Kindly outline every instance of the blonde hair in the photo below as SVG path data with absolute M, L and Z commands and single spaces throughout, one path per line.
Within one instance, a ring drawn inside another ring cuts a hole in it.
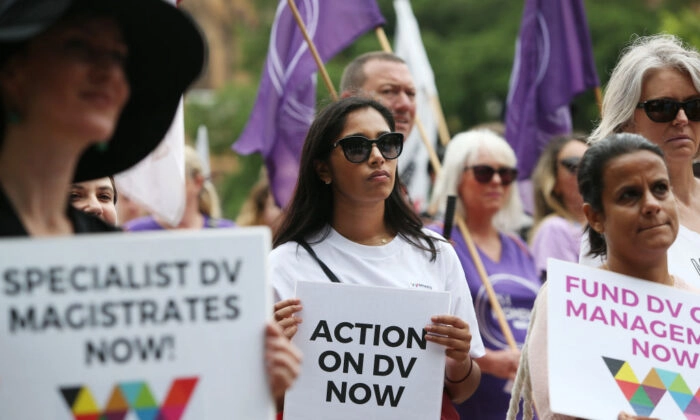
M 204 178 L 203 185 L 198 198 L 199 210 L 202 214 L 215 219 L 221 218 L 221 212 L 220 201 L 214 185 L 209 178 L 204 177 L 203 171 L 203 165 L 201 159 L 195 149 L 189 145 L 185 145 L 185 167 L 186 175 L 191 179 L 195 179 L 198 175 Z
M 575 216 L 571 214 L 559 195 L 554 192 L 557 181 L 558 165 L 559 165 L 558 158 L 562 150 L 571 142 L 577 141 L 586 144 L 586 137 L 582 134 L 573 134 L 555 138 L 549 143 L 540 157 L 534 170 L 532 177 L 533 183 L 534 203 L 535 207 L 533 221 L 533 227 L 530 232 L 532 238 L 538 227 L 546 216 L 554 214 L 570 220 L 575 220 Z
M 500 136 L 488 129 L 476 129 L 457 134 L 448 144 L 444 154 L 443 167 L 436 180 L 431 198 L 431 206 L 438 209 L 440 213 L 444 213 L 448 195 L 458 195 L 458 190 L 464 167 L 474 164 L 480 151 L 487 151 L 507 165 L 515 167 L 517 163 L 515 153 L 508 143 Z M 517 185 L 513 183 L 507 193 L 504 206 L 495 215 L 493 221 L 494 226 L 500 231 L 515 232 L 522 227 L 523 209 L 517 189 Z M 457 200 L 456 213 L 467 218 L 466 211 L 460 200 Z
M 254 226 L 265 225 L 264 213 L 270 191 L 270 187 L 266 170 L 264 166 L 260 170 L 259 179 L 251 189 L 245 201 L 242 206 L 238 216 L 235 223 L 240 226 Z

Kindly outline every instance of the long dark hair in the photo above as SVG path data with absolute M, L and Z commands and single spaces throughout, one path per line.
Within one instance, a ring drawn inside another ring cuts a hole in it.
M 348 115 L 355 111 L 370 108 L 377 110 L 388 124 L 391 130 L 395 130 L 395 122 L 390 111 L 374 100 L 361 97 L 349 97 L 332 103 L 321 111 L 312 124 L 306 137 L 302 153 L 298 180 L 294 194 L 274 240 L 274 247 L 290 241 L 306 240 L 311 236 L 325 229 L 320 241 L 328 235 L 333 213 L 333 200 L 332 189 L 319 178 L 315 168 L 315 161 L 328 161 L 332 148 L 332 144 L 342 134 Z M 422 222 L 403 197 L 397 179 L 389 196 L 385 202 L 384 221 L 388 228 L 404 238 L 413 245 L 431 253 L 431 261 L 435 260 L 437 252 L 434 238 L 422 232 Z
M 649 151 L 659 156 L 663 159 L 664 155 L 660 148 L 640 135 L 628 133 L 618 133 L 609 136 L 597 142 L 593 143 L 583 156 L 578 171 L 578 186 L 584 202 L 589 204 L 594 211 L 603 212 L 602 196 L 604 185 L 603 173 L 608 163 L 620 156 L 640 151 Z M 607 248 L 604 236 L 587 225 L 585 229 L 590 243 L 590 250 L 588 254 L 594 257 L 607 255 Z

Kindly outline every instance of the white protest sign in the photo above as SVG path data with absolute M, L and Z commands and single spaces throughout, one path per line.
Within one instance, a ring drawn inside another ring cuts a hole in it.
M 690 292 L 581 265 L 550 259 L 548 263 L 548 358 L 550 403 L 553 412 L 586 418 L 615 419 L 619 412 L 664 419 L 700 418 L 700 295 Z
M 274 412 L 264 369 L 264 326 L 271 312 L 266 261 L 270 246 L 270 233 L 264 228 L 88 235 L 66 238 L 0 240 L 0 419 L 155 419 L 172 420 L 228 418 L 247 419 L 272 419 Z
M 330 420 L 357 419 L 440 419 L 445 357 L 444 347 L 425 341 L 423 328 L 430 323 L 430 316 L 449 313 L 450 293 L 402 289 L 300 281 L 297 285 L 296 294 L 304 308 L 299 314 L 303 321 L 293 340 L 302 351 L 304 358 L 301 374 L 285 397 L 285 420 L 318 419 Z

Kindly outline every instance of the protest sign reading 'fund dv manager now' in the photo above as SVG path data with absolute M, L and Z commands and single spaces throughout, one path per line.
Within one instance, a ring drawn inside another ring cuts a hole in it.
M 424 327 L 429 324 L 431 316 L 450 313 L 450 293 L 298 281 L 295 295 L 301 300 L 304 309 L 299 315 L 303 321 L 293 340 L 305 355 L 301 374 L 285 398 L 285 420 L 319 419 L 332 420 L 373 419 L 440 419 L 445 357 L 445 348 L 424 339 Z
M 621 411 L 641 416 L 665 419 L 700 419 L 700 294 L 606 271 L 551 259 L 548 262 L 548 347 L 550 403 L 553 412 L 586 418 L 616 418 Z
M 219 418 L 270 419 L 274 414 L 264 369 L 264 325 L 271 312 L 266 265 L 270 236 L 267 228 L 111 234 L 49 239 L 17 239 L 0 241 L 0 419 L 200 419 Z

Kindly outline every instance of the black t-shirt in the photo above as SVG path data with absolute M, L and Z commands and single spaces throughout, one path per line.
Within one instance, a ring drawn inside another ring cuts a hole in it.
M 105 222 L 97 217 L 78 210 L 69 205 L 67 211 L 67 215 L 72 223 L 75 234 L 109 232 L 120 231 L 120 229 Z M 12 204 L 7 197 L 1 187 L 0 190 L 0 237 L 25 236 L 29 236 L 21 222 Z

